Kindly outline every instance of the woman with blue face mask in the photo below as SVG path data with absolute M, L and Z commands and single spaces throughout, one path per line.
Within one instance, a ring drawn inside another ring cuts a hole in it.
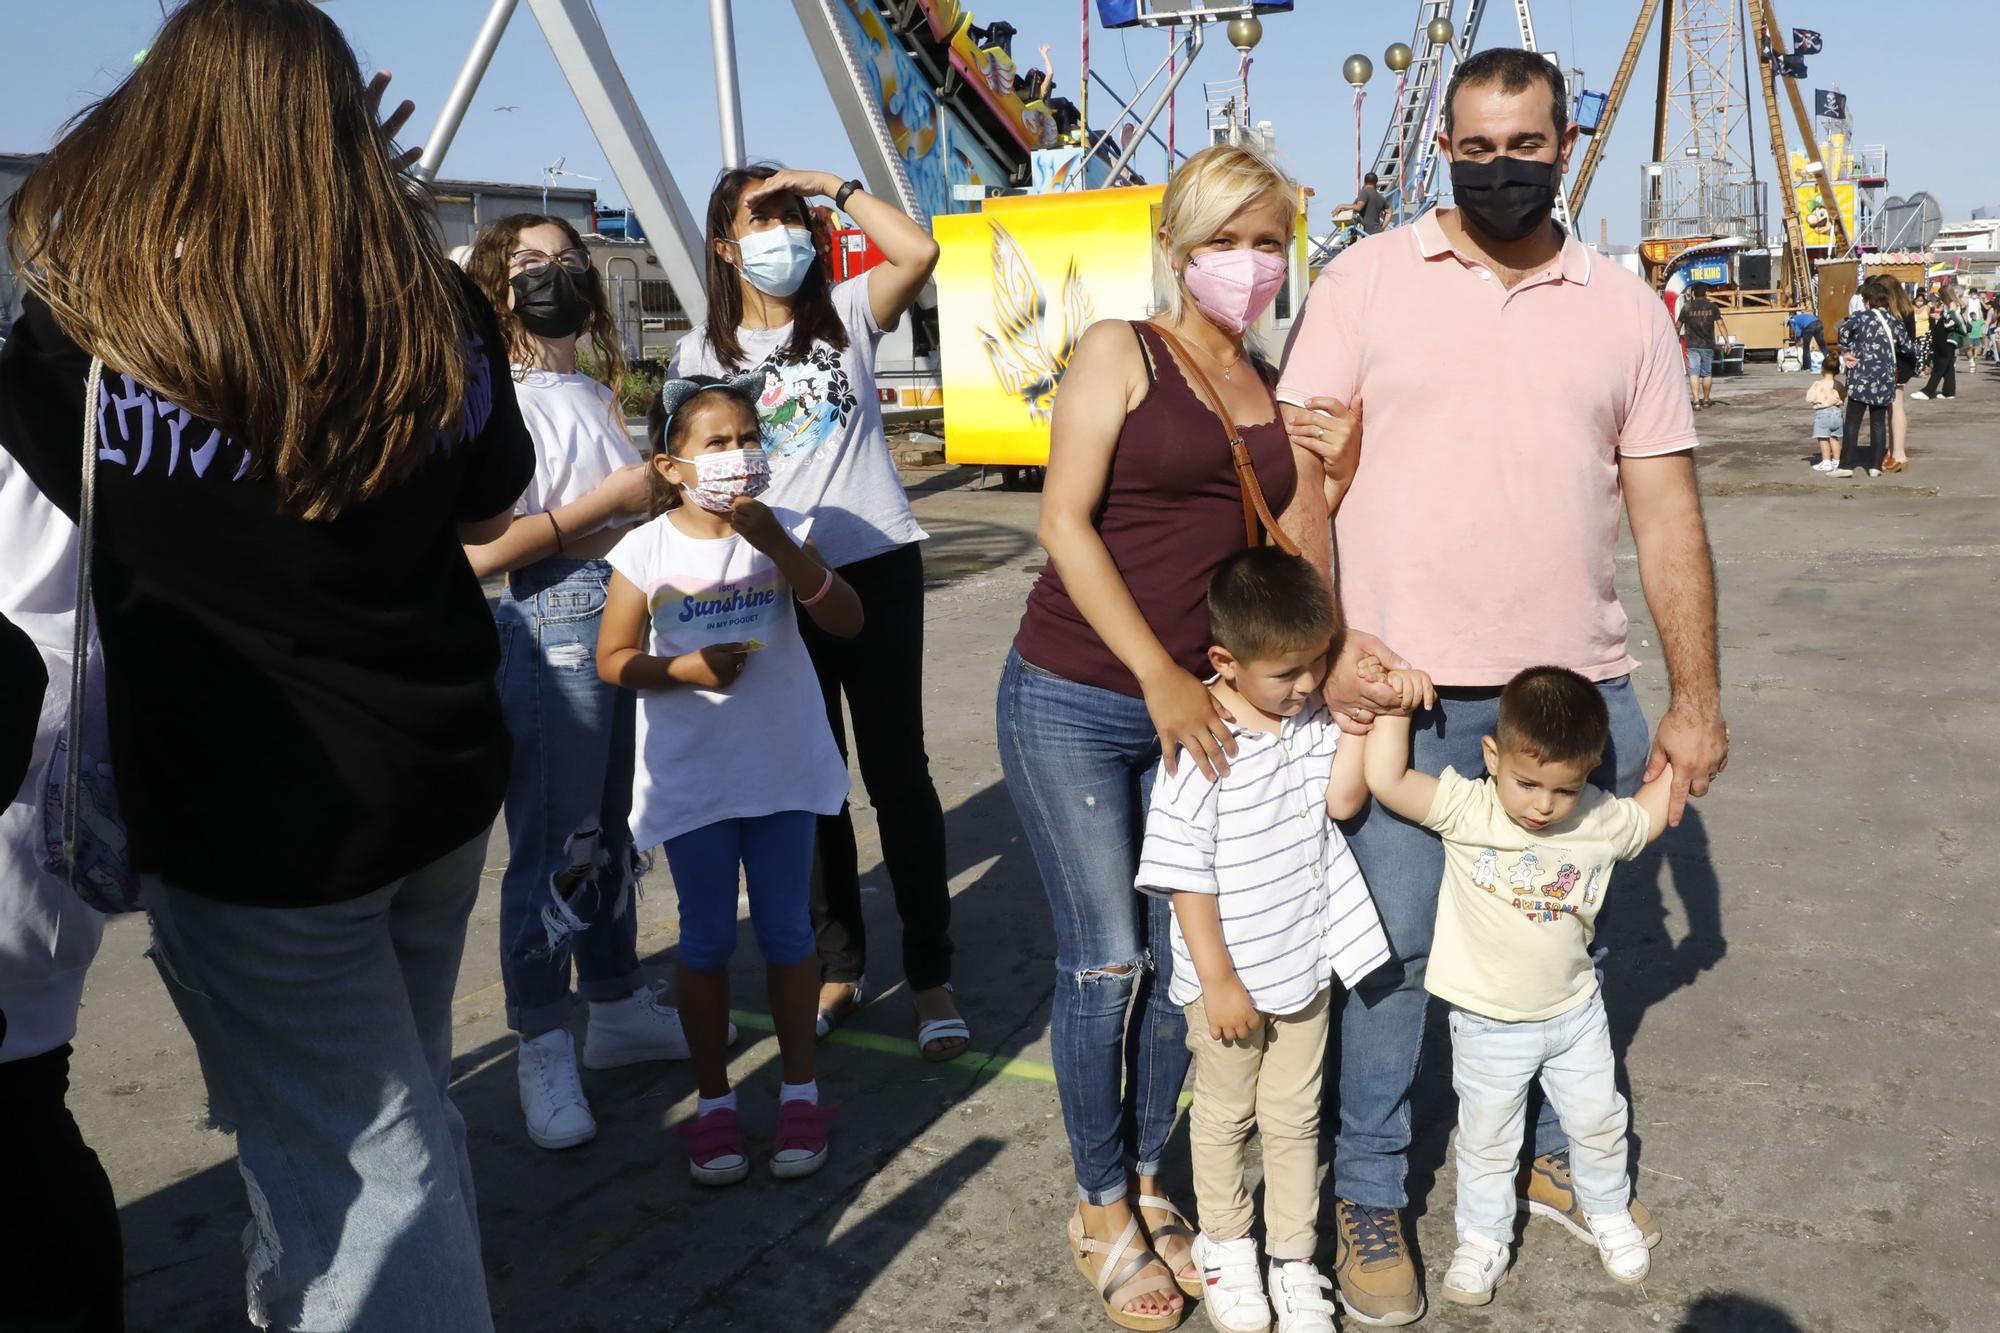
M 925 753 L 922 726 L 923 539 L 886 444 L 875 380 L 876 347 L 915 301 L 937 261 L 938 246 L 926 230 L 893 205 L 830 173 L 757 166 L 722 173 L 707 212 L 706 322 L 681 339 L 670 375 L 761 375 L 757 409 L 773 474 L 767 503 L 811 516 L 819 552 L 861 596 L 866 624 L 856 638 L 840 640 L 799 619 L 836 739 L 847 754 L 841 699 L 852 718 L 861 775 L 877 815 L 884 857 L 903 927 L 902 961 L 917 1013 L 918 1044 L 927 1060 L 949 1060 L 965 1050 L 970 1038 L 949 990 L 951 953 L 944 821 Z M 819 1002 L 821 1035 L 862 1001 L 865 951 L 855 836 L 847 808 L 820 819 L 812 909 L 823 981 Z M 824 197 L 850 217 L 885 258 L 867 272 L 836 285 L 807 201 Z

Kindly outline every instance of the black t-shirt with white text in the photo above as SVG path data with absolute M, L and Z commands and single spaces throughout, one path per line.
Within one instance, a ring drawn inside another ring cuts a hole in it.
M 1714 350 L 1716 326 L 1720 318 L 1720 308 L 1712 303 L 1705 302 L 1700 304 L 1688 303 L 1682 305 L 1678 313 L 1678 321 L 1686 337 L 1686 346 L 1690 349 Z
M 268 481 L 248 475 L 249 452 L 226 433 L 106 367 L 99 402 L 94 603 L 103 646 L 113 766 L 135 869 L 207 898 L 259 906 L 305 906 L 354 898 L 399 880 L 480 834 L 498 813 L 512 756 L 494 685 L 499 653 L 494 623 L 454 527 L 509 511 L 533 475 L 533 450 L 516 403 L 503 340 L 490 308 L 469 281 L 462 284 L 473 318 L 472 376 L 462 417 L 407 479 L 325 521 L 281 515 Z M 0 442 L 63 512 L 78 513 L 88 354 L 62 332 L 45 305 L 31 295 L 0 357 Z

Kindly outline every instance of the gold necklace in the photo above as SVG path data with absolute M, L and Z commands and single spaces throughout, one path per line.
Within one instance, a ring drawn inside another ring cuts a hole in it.
M 1220 368 L 1226 382 L 1231 381 L 1234 369 L 1243 360 L 1243 352 L 1239 349 L 1236 356 L 1226 364 L 1222 363 L 1221 358 L 1204 346 L 1197 344 L 1198 349 Z

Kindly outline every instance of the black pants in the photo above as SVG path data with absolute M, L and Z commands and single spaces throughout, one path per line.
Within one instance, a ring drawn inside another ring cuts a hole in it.
M 1959 349 L 1941 340 L 1934 344 L 1931 359 L 1931 374 L 1923 390 L 1925 397 L 1956 396 L 1956 357 Z
M 1811 370 L 1811 346 L 1817 342 L 1822 358 L 1830 354 L 1824 337 L 1823 326 L 1816 321 L 1800 333 L 1798 339 L 1802 369 Z
M 1882 462 L 1890 407 L 1886 405 L 1866 404 L 1850 397 L 1846 404 L 1840 467 L 1847 469 L 1878 469 Z M 1870 428 L 1870 442 L 1864 451 L 1858 444 L 1860 425 L 1865 410 Z
M 86 1143 L 65 1104 L 70 1047 L 66 1045 L 40 1055 L 0 1064 L 0 1105 L 6 1117 L 7 1141 L 0 1176 L 0 1205 L 9 1219 L 8 1240 L 0 1246 L 0 1333 L 115 1333 L 123 1328 L 121 1239 L 113 1190 L 99 1159 Z
M 860 635 L 850 641 L 823 634 L 801 610 L 800 628 L 818 675 L 830 722 L 843 757 L 849 749 L 840 703 L 844 693 L 852 719 L 862 781 L 876 813 L 883 854 L 903 928 L 902 954 L 905 975 L 911 990 L 931 989 L 950 980 L 950 909 L 943 811 L 929 771 L 923 728 L 923 562 L 915 543 L 839 568 L 862 602 L 866 622 Z M 865 969 L 866 951 L 855 834 L 846 805 L 837 815 L 820 818 L 811 905 L 823 977 L 829 981 L 857 981 Z

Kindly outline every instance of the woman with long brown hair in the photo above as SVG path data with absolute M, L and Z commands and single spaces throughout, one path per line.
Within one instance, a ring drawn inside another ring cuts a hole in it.
M 773 473 L 769 502 L 815 517 L 815 545 L 861 597 L 867 620 L 859 636 L 845 640 L 821 632 L 808 616 L 799 620 L 841 753 L 848 752 L 842 698 L 852 719 L 859 769 L 877 818 L 883 855 L 903 929 L 902 962 L 917 1017 L 917 1044 L 926 1060 L 949 1060 L 968 1048 L 969 1034 L 950 989 L 952 951 L 944 819 L 926 755 L 922 722 L 923 532 L 912 512 L 887 446 L 875 382 L 876 346 L 910 309 L 931 274 L 939 252 L 934 238 L 893 204 L 829 173 L 760 166 L 724 171 L 711 193 L 707 216 L 707 321 L 682 339 L 673 356 L 673 376 L 762 374 L 758 407 Z M 812 907 L 823 977 L 819 1006 L 821 1035 L 862 1001 L 866 954 L 856 842 L 850 812 L 820 819 Z M 806 202 L 818 196 L 845 210 L 885 258 L 875 268 L 840 283 L 831 282 L 823 232 Z
M 612 569 L 604 556 L 648 511 L 649 470 L 637 458 L 618 393 L 626 357 L 607 297 L 580 234 L 561 218 L 527 212 L 504 217 L 479 233 L 466 268 L 493 306 L 506 337 L 517 397 L 536 450 L 535 478 L 515 505 L 512 526 L 495 542 L 466 549 L 476 574 L 508 576 L 495 613 L 502 641 L 501 700 L 515 752 L 505 807 L 510 853 L 500 893 L 501 967 L 508 1025 L 519 1034 L 517 1083 L 527 1134 L 541 1148 L 566 1149 L 594 1138 L 597 1126 L 581 1085 L 576 1045 L 566 1026 L 578 995 L 590 1003 L 583 1062 L 595 1070 L 689 1055 L 680 1016 L 657 999 L 638 963 L 635 883 L 641 866 L 628 826 L 635 760 L 636 696 L 599 679 L 593 662 Z M 577 347 L 589 337 L 597 373 L 580 370 Z
M 1889 317 L 1902 325 L 1909 337 L 1910 351 L 1898 350 L 1896 354 L 1895 396 L 1889 410 L 1889 453 L 1880 463 L 1884 472 L 1902 472 L 1908 468 L 1907 446 L 1908 420 L 1906 404 L 1909 396 L 1907 385 L 1915 376 L 1919 367 L 1917 354 L 1915 306 L 1903 284 L 1889 274 L 1879 274 L 1868 279 L 1864 286 L 1875 288 Z
M 487 303 L 439 250 L 431 202 L 405 174 L 375 108 L 339 28 L 308 0 L 189 0 L 169 16 L 140 67 L 74 122 L 14 198 L 11 247 L 32 292 L 0 360 L 0 442 L 65 513 L 95 508 L 93 599 L 101 631 L 113 768 L 160 971 L 199 1055 L 215 1121 L 234 1130 L 253 1223 L 246 1242 L 251 1321 L 276 1328 L 490 1330 L 465 1127 L 449 1096 L 452 996 L 488 832 L 503 793 L 510 750 L 493 681 L 499 659 L 491 620 L 461 546 L 498 536 L 534 470 L 499 332 Z M 99 415 L 89 468 L 79 462 L 88 402 Z M 273 200 L 310 201 L 278 222 Z

